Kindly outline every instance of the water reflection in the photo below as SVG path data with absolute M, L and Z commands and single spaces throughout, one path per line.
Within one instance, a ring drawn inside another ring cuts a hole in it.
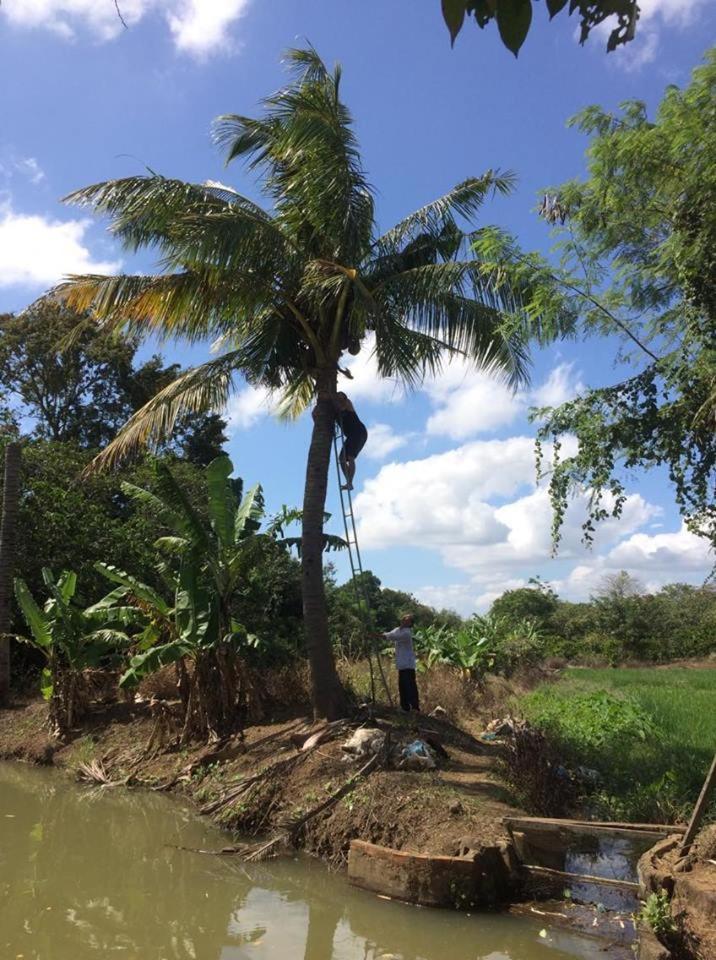
M 389 903 L 350 888 L 341 877 L 302 859 L 248 867 L 235 860 L 189 853 L 177 847 L 219 848 L 226 838 L 166 796 L 106 789 L 100 795 L 69 783 L 56 772 L 0 763 L 0 958 L 31 960 L 94 960 L 117 957 L 126 960 L 381 960 L 553 960 L 604 955 L 593 942 L 550 930 L 540 938 L 540 924 L 526 919 L 494 915 L 468 916 Z

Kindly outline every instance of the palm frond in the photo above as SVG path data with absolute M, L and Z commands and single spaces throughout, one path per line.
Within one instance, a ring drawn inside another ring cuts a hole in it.
M 64 202 L 91 209 L 96 213 L 110 218 L 110 233 L 118 237 L 128 249 L 133 250 L 148 246 L 157 246 L 161 249 L 170 244 L 182 217 L 224 211 L 228 209 L 243 210 L 256 216 L 261 208 L 240 195 L 228 202 L 215 188 L 152 174 L 100 182 L 76 191 L 63 198 Z
M 252 168 L 259 168 L 265 172 L 265 188 L 275 201 L 277 218 L 286 233 L 301 239 L 319 255 L 336 257 L 346 262 L 356 262 L 369 244 L 373 226 L 373 199 L 362 168 L 349 112 L 339 97 L 340 70 L 329 73 L 314 50 L 289 52 L 288 58 L 296 76 L 293 82 L 264 101 L 265 115 L 260 121 L 238 115 L 220 117 L 215 127 L 215 138 L 226 150 L 227 162 L 244 155 Z
M 94 568 L 112 582 L 118 583 L 125 591 L 130 593 L 138 599 L 147 603 L 163 616 L 168 616 L 170 612 L 169 604 L 151 587 L 132 575 L 114 565 L 97 562 Z
M 503 174 L 490 170 L 480 177 L 470 178 L 457 185 L 445 194 L 406 217 L 375 241 L 374 248 L 376 254 L 385 254 L 398 250 L 421 234 L 433 236 L 439 235 L 447 226 L 455 225 L 455 217 L 459 216 L 469 220 L 473 217 L 490 193 L 509 194 L 514 187 L 515 177 L 510 171 Z
M 376 331 L 375 354 L 379 373 L 385 378 L 398 378 L 410 389 L 416 389 L 427 376 L 436 376 L 440 371 L 445 357 L 460 352 L 426 334 L 408 327 L 395 318 L 391 321 L 385 318 Z
M 225 280 L 207 271 L 150 276 L 132 275 L 105 276 L 101 275 L 72 276 L 56 288 L 57 295 L 70 307 L 78 311 L 89 311 L 104 329 L 121 329 L 130 335 L 141 336 L 156 334 L 165 339 L 180 337 L 192 342 L 218 336 L 230 328 L 233 314 L 241 302 L 235 287 L 231 287 Z
M 202 518 L 191 502 L 184 488 L 177 481 L 166 462 L 160 461 L 156 466 L 158 493 L 173 515 L 175 527 L 179 535 L 189 540 L 191 548 L 202 554 L 207 554 L 211 551 L 210 542 L 210 531 Z
M 265 509 L 263 490 L 260 484 L 255 484 L 246 494 L 235 514 L 234 527 L 232 535 L 235 542 L 258 531 Z
M 236 350 L 187 371 L 157 394 L 131 417 L 115 438 L 90 464 L 90 471 L 115 466 L 132 454 L 143 448 L 158 444 L 170 436 L 177 418 L 186 412 L 203 413 L 224 409 L 231 391 L 235 374 L 244 365 L 245 355 L 242 350 Z
M 373 308 L 368 317 L 368 326 L 375 330 L 377 340 L 381 335 L 382 327 L 398 316 L 403 326 L 424 334 L 448 353 L 460 353 L 516 386 L 526 380 L 528 373 L 526 342 L 516 319 L 520 317 L 520 305 L 516 300 L 510 287 L 494 283 L 492 277 L 484 277 L 479 261 L 449 261 L 412 268 L 382 281 L 371 291 Z M 395 349 L 390 349 L 390 356 L 397 356 Z M 401 350 L 404 360 L 408 359 L 407 354 Z
M 295 377 L 282 392 L 280 399 L 276 407 L 276 412 L 279 418 L 286 420 L 294 420 L 307 410 L 313 400 L 315 392 L 315 379 L 308 373 L 303 373 Z

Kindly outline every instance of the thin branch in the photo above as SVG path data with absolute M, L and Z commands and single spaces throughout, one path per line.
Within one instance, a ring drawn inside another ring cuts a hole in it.
M 129 29 L 127 24 L 121 12 L 119 5 L 119 0 L 114 0 L 114 4 L 118 18 L 125 29 Z
M 592 303 L 596 308 L 602 312 L 630 339 L 655 362 L 659 362 L 660 358 L 656 355 L 643 343 L 637 337 L 628 327 L 628 326 L 593 296 L 567 280 L 558 276 L 548 269 L 544 269 L 545 274 L 555 282 L 571 290 L 578 295 Z M 531 264 L 528 258 L 512 250 L 511 256 L 525 263 Z

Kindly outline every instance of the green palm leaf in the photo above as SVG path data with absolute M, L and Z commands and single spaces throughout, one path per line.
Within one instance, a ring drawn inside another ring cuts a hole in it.
M 234 537 L 236 542 L 254 533 L 259 529 L 265 507 L 262 488 L 259 484 L 255 484 L 246 494 L 236 512 L 235 520 Z

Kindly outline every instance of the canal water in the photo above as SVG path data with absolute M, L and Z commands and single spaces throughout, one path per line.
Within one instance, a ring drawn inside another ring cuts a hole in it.
M 173 798 L 121 788 L 92 789 L 73 784 L 58 771 L 0 762 L 0 959 L 5 960 L 270 960 L 530 960 L 587 960 L 605 956 L 604 943 L 544 925 L 546 919 L 423 909 L 381 899 L 350 887 L 343 877 L 304 857 L 247 866 L 234 857 L 207 856 L 180 847 L 220 849 L 227 837 Z

